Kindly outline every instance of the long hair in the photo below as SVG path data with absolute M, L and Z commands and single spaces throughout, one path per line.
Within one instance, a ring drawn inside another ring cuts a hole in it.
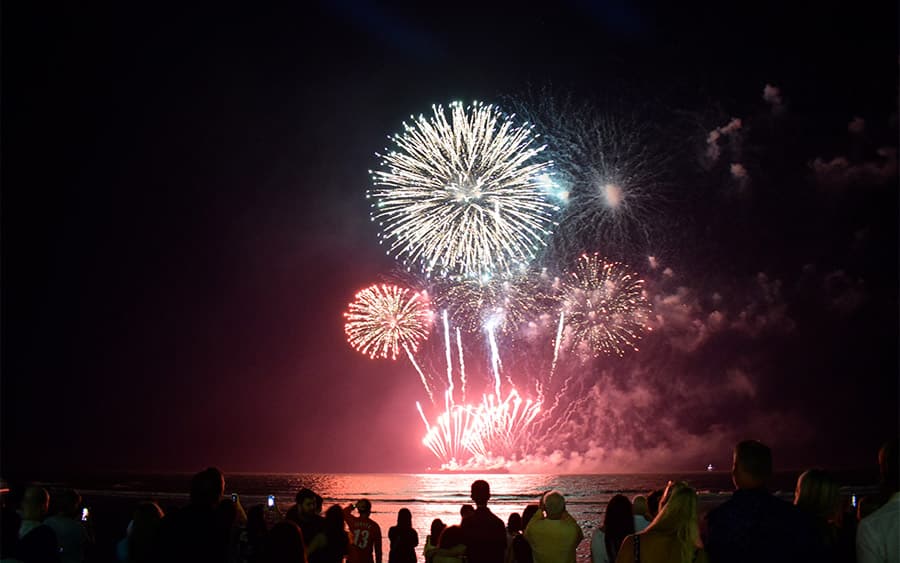
M 823 521 L 827 521 L 833 517 L 838 508 L 839 486 L 829 473 L 821 469 L 809 469 L 800 475 L 797 482 L 794 503 L 799 509 Z
M 625 495 L 617 494 L 611 498 L 607 505 L 602 527 L 604 532 L 605 549 L 610 561 L 615 561 L 619 550 L 625 538 L 635 532 L 631 503 Z
M 810 515 L 824 540 L 829 545 L 833 545 L 837 540 L 837 531 L 832 523 L 839 512 L 839 485 L 828 472 L 821 469 L 809 469 L 800 475 L 798 479 L 795 494 L 794 503 L 800 511 Z
M 397 522 L 397 527 L 400 528 L 408 529 L 412 528 L 412 516 L 410 510 L 406 508 L 402 508 L 398 511 Z
M 641 534 L 660 532 L 674 534 L 680 543 L 680 562 L 689 563 L 693 560 L 695 550 L 700 547 L 698 519 L 697 514 L 697 498 L 696 491 L 685 482 L 669 482 L 661 500 L 659 512 L 651 523 Z

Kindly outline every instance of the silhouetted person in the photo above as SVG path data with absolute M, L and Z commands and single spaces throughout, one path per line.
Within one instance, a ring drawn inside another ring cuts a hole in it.
M 225 560 L 230 531 L 230 524 L 226 524 L 218 510 L 224 491 L 224 477 L 217 468 L 209 468 L 194 475 L 191 482 L 190 501 L 188 505 L 165 516 L 160 534 L 161 546 L 160 557 L 166 561 L 191 563 L 220 562 Z
M 647 505 L 646 518 L 650 523 L 655 518 L 659 511 L 659 505 L 663 495 L 663 489 L 657 489 L 650 492 L 650 493 L 647 497 Z
M 21 525 L 22 517 L 18 510 L 21 504 L 22 498 L 25 490 L 14 484 L 10 484 L 10 490 L 4 495 L 0 495 L 0 501 L 2 501 L 2 514 L 0 514 L 0 560 L 12 559 L 18 546 L 19 538 L 19 530 Z
M 249 563 L 254 563 L 261 561 L 268 530 L 266 522 L 266 510 L 264 504 L 255 504 L 248 512 L 247 524 L 245 532 L 245 538 L 242 538 L 242 556 Z
M 416 559 L 415 548 L 418 544 L 418 534 L 412 526 L 412 516 L 410 511 L 404 507 L 398 511 L 397 521 L 397 525 L 390 528 L 388 536 L 390 541 L 389 563 L 416 563 Z
M 652 519 L 647 516 L 648 512 L 648 505 L 647 498 L 641 494 L 634 497 L 632 504 L 632 510 L 635 532 L 639 532 L 646 528 Z
M 146 501 L 138 504 L 132 514 L 132 520 L 129 526 L 127 536 L 124 541 L 124 561 L 131 563 L 151 563 L 159 560 L 159 538 L 162 521 L 164 515 L 163 510 L 154 502 Z
M 84 560 L 85 550 L 92 541 L 92 537 L 81 517 L 81 497 L 77 492 L 71 489 L 64 489 L 54 495 L 54 503 L 57 509 L 55 514 L 45 519 L 43 523 L 53 529 L 56 534 L 59 546 L 62 563 L 79 563 Z
M 757 441 L 748 440 L 738 443 L 734 450 L 732 475 L 736 490 L 730 499 L 708 513 L 707 518 L 707 539 L 704 543 L 712 563 L 758 563 L 762 561 L 781 562 L 791 562 L 815 560 L 820 555 L 816 552 L 812 529 L 794 506 L 775 497 L 766 489 L 772 474 L 772 457 L 770 448 Z
M 616 563 L 631 563 L 636 560 L 645 563 L 708 563 L 707 555 L 701 546 L 697 513 L 697 498 L 696 491 L 684 482 L 669 482 L 661 500 L 659 514 L 643 532 L 627 536 L 623 542 L 616 559 Z M 769 559 L 759 559 L 757 563 L 769 561 Z
M 463 504 L 460 509 L 460 515 L 461 521 L 475 512 L 475 507 L 470 504 Z
M 433 553 L 433 563 L 458 563 L 464 560 L 465 550 L 465 546 L 463 543 L 463 532 L 460 525 L 446 526 L 441 533 L 438 542 L 438 548 Z
M 814 531 L 820 550 L 828 556 L 826 561 L 839 561 L 837 550 L 839 528 L 836 523 L 840 512 L 839 497 L 840 489 L 838 484 L 829 473 L 821 469 L 810 469 L 801 474 L 798 479 L 795 490 L 794 504 L 808 520 Z
M 583 532 L 578 524 L 566 510 L 565 498 L 559 491 L 551 491 L 544 494 L 541 498 L 540 510 L 532 517 L 523 534 L 531 547 L 534 563 L 575 563 L 577 546 L 584 538 Z
M 634 518 L 632 512 L 632 504 L 625 495 L 617 494 L 611 498 L 607 505 L 602 525 L 592 536 L 591 543 L 592 563 L 607 563 L 614 562 L 625 537 L 635 533 Z
M 49 508 L 49 493 L 41 487 L 27 487 L 21 504 L 22 516 L 19 531 L 19 539 L 15 554 L 15 558 L 26 563 L 59 563 L 60 559 L 56 535 L 53 530 L 42 522 Z
M 344 510 L 344 517 L 347 523 L 351 539 L 348 556 L 348 563 L 382 563 L 382 541 L 380 525 L 370 518 L 372 507 L 371 502 L 367 499 L 361 499 L 354 504 L 348 505 Z M 353 515 L 354 508 L 359 513 L 358 517 Z
M 533 556 L 531 548 L 523 534 L 520 534 L 512 540 L 511 552 L 507 558 L 507 563 L 533 563 Z M 533 517 L 540 509 L 539 504 L 528 504 L 522 512 L 522 527 L 524 532 Z
M 434 557 L 434 553 L 438 548 L 440 536 L 446 526 L 441 519 L 434 519 L 431 524 L 430 532 L 426 537 L 425 545 L 423 549 L 423 553 L 426 563 L 431 563 Z
M 302 532 L 307 552 L 307 557 L 310 563 L 323 563 L 324 553 L 316 553 L 321 542 L 315 539 L 324 532 L 325 521 L 319 514 L 321 505 L 319 500 L 321 497 L 308 488 L 302 488 L 295 497 L 296 503 L 287 513 L 286 518 L 298 524 Z
M 285 520 L 274 525 L 267 535 L 261 560 L 265 563 L 307 563 L 305 544 L 301 529 L 296 523 L 290 520 Z
M 317 551 L 322 551 L 321 560 L 325 563 L 340 563 L 347 555 L 349 549 L 350 541 L 345 525 L 343 510 L 339 505 L 333 505 L 326 511 L 324 519 L 325 523 L 323 533 L 316 539 L 316 543 L 323 542 L 321 547 L 317 545 Z
M 476 506 L 476 510 L 462 520 L 461 526 L 463 534 L 463 542 L 466 547 L 465 553 L 468 563 L 503 563 L 506 549 L 506 531 L 503 521 L 491 512 L 487 505 L 491 495 L 489 484 L 483 480 L 477 480 L 471 484 L 471 497 Z
M 900 504 L 900 462 L 898 458 L 898 439 L 895 438 L 882 446 L 879 452 L 878 458 L 883 490 L 888 499 L 884 505 L 861 520 L 857 529 L 856 545 L 858 563 L 888 562 L 893 563 L 900 561 Z

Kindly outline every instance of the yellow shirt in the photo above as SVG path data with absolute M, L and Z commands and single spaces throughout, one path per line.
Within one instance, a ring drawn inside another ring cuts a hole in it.
M 525 537 L 532 549 L 534 563 L 576 563 L 576 547 L 584 537 L 582 531 L 576 521 L 567 513 L 557 520 L 545 518 L 539 510 L 531 519 L 525 531 Z

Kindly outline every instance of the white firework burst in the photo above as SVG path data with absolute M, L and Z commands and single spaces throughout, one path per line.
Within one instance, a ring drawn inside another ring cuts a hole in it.
M 431 117 L 420 116 L 404 126 L 404 132 L 390 137 L 395 147 L 382 155 L 381 170 L 371 172 L 373 185 L 366 197 L 374 198 L 372 220 L 379 223 L 381 242 L 389 247 L 386 251 L 409 266 L 417 265 L 426 273 L 472 278 L 520 270 L 536 256 L 554 224 L 551 216 L 557 209 L 547 198 L 544 186 L 551 163 L 537 157 L 545 148 L 536 144 L 536 138 L 528 124 L 517 125 L 496 107 L 475 102 L 469 107 L 455 101 L 449 105 L 449 113 L 441 106 L 434 106 Z

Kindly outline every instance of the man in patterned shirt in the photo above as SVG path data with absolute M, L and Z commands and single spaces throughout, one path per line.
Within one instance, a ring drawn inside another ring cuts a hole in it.
M 351 541 L 347 559 L 348 563 L 382 563 L 382 537 L 379 525 L 370 518 L 371 510 L 371 502 L 367 499 L 361 499 L 355 505 L 351 504 L 344 508 L 344 516 L 350 531 Z M 359 518 L 353 515 L 354 508 L 359 512 Z

